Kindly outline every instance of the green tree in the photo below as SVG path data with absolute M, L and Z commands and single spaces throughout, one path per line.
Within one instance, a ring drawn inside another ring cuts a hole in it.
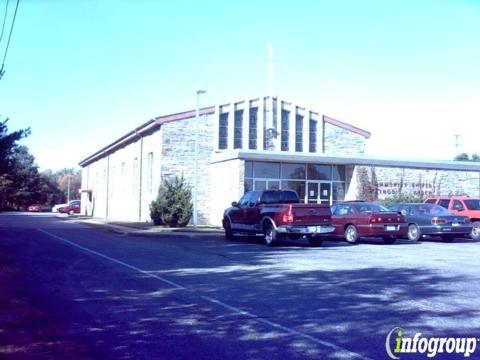
M 0 181 L 0 194 L 2 194 L 0 207 L 19 210 L 25 208 L 34 203 L 39 203 L 42 198 L 41 185 L 42 181 L 34 158 L 29 152 L 27 147 L 23 146 L 16 146 L 12 152 L 9 161 L 9 171 L 1 176 Z
M 454 157 L 455 162 L 456 161 L 465 161 L 480 162 L 480 155 L 476 153 L 473 153 L 470 157 L 470 155 L 466 153 L 462 153 Z
M 8 129 L 7 125 L 8 119 L 7 119 L 0 123 L 0 175 L 4 175 L 12 168 L 13 164 L 13 155 L 15 150 L 17 146 L 17 141 L 29 135 L 30 133 L 30 129 L 25 129 L 12 132 L 8 134 Z
M 158 197 L 150 205 L 150 215 L 155 225 L 166 224 L 172 227 L 183 227 L 187 225 L 192 215 L 192 197 L 190 187 L 185 182 L 183 176 L 181 177 L 176 177 L 171 181 L 165 180 L 160 187 Z

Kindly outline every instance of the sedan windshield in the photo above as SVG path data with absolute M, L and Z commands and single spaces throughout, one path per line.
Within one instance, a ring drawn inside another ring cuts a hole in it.
M 448 215 L 450 214 L 447 209 L 441 206 L 425 203 L 427 204 L 423 204 L 413 205 L 412 208 L 412 212 L 417 214 L 438 215 Z
M 480 210 L 480 199 L 466 199 L 468 200 L 464 200 L 464 201 L 466 205 L 469 210 Z
M 385 212 L 387 212 L 391 211 L 381 205 L 368 203 L 363 203 L 361 204 L 356 204 L 355 206 L 358 211 L 362 213 Z

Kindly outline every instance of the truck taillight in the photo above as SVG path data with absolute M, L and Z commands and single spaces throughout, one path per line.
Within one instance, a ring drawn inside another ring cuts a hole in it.
M 437 225 L 446 224 L 446 220 L 441 218 L 436 218 L 436 217 L 432 219 L 431 222 L 433 225 Z
M 292 211 L 292 206 L 290 205 L 289 204 L 287 213 L 283 214 L 282 222 L 285 223 L 293 223 L 294 219 L 294 217 Z

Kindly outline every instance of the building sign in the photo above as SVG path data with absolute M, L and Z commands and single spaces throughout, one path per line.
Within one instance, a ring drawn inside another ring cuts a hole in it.
M 420 196 L 430 195 L 434 195 L 434 187 L 433 183 L 429 182 L 405 182 L 379 181 L 378 184 L 378 195 L 397 195 L 401 193 L 407 193 Z

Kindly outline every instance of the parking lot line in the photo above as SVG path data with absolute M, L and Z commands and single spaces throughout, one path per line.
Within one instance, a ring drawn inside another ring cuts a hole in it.
M 339 352 L 342 357 L 347 357 L 353 359 L 359 358 L 357 359 L 373 360 L 369 358 L 341 347 L 330 342 L 319 339 L 315 337 L 280 324 L 266 319 L 244 310 L 227 304 L 221 301 L 211 297 L 202 295 L 181 285 L 157 275 L 151 273 L 112 257 L 88 248 L 39 228 L 37 228 L 38 231 L 53 238 L 68 244 L 84 251 L 90 253 L 137 272 L 165 283 L 176 289 L 184 290 L 189 292 L 194 293 L 202 299 L 227 309 L 238 315 L 245 316 L 262 323 L 283 331 L 289 334 L 304 338 L 315 343 Z

